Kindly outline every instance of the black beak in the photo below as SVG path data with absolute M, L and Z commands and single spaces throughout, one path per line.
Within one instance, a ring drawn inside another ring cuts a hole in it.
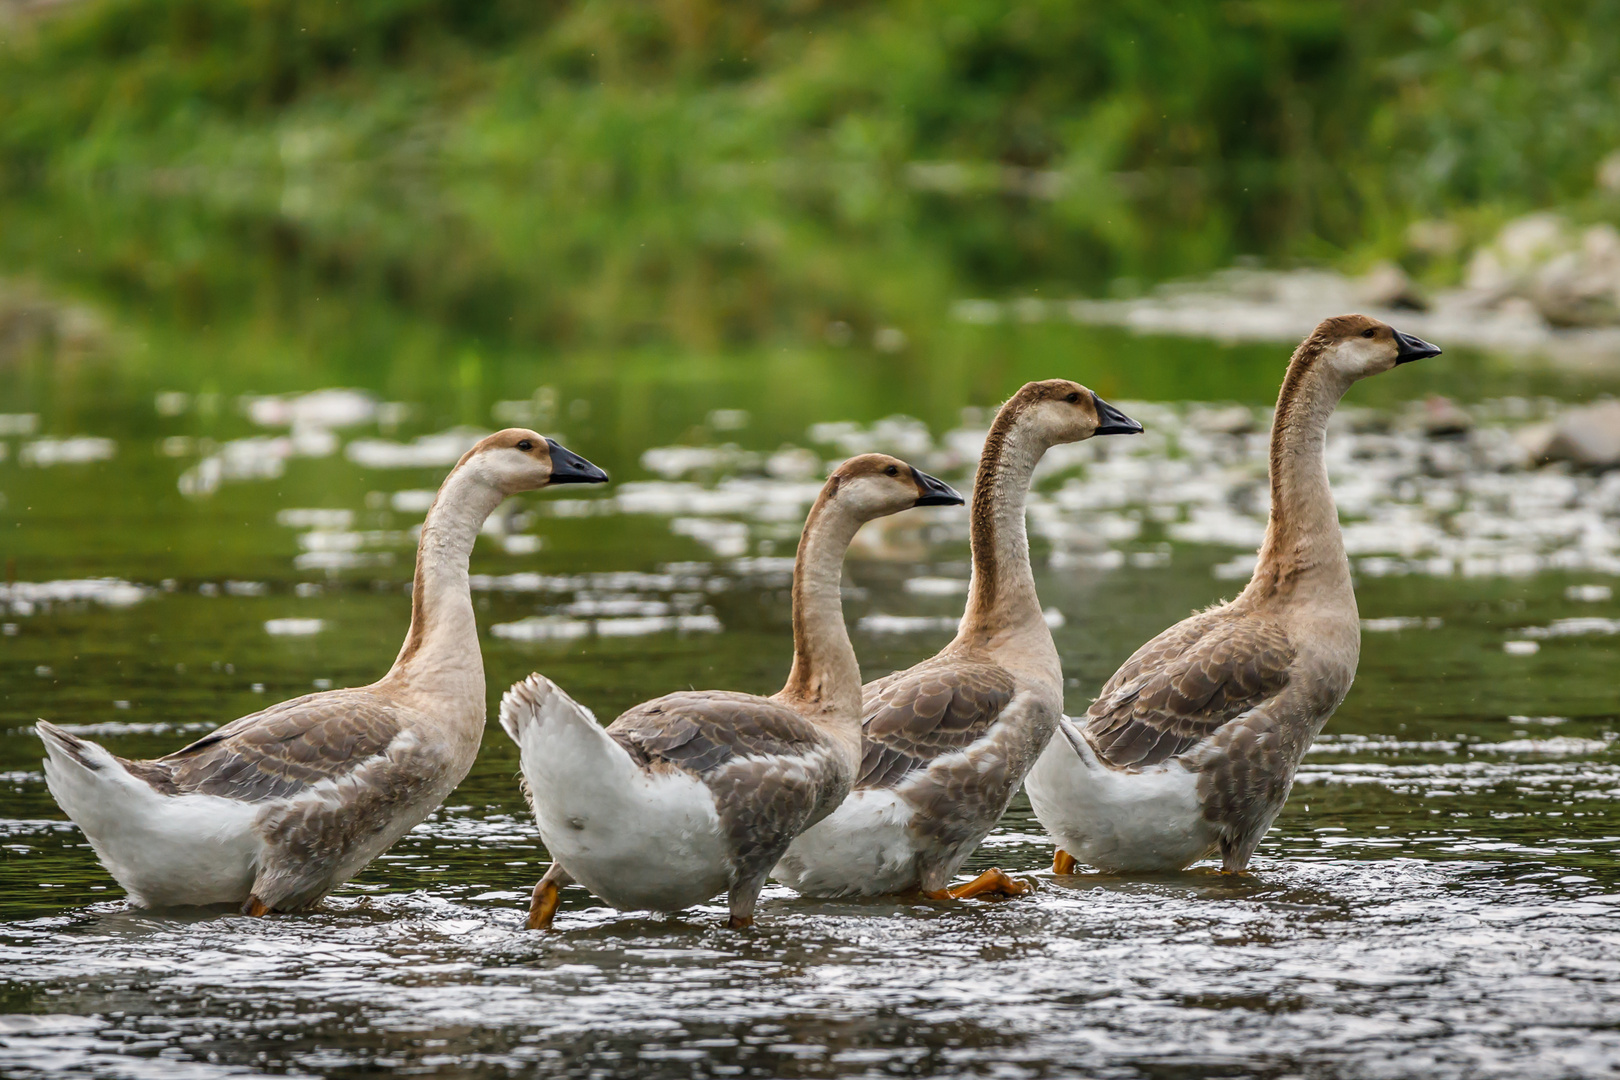
M 1142 425 L 1106 402 L 1093 392 L 1094 405 L 1098 414 L 1099 424 L 1093 434 L 1098 435 L 1125 434 L 1134 434 L 1143 432 Z
M 1403 333 L 1397 330 L 1394 335 L 1398 348 L 1396 363 L 1400 364 L 1441 355 L 1442 349 L 1414 336 Z
M 912 471 L 916 482 L 921 490 L 921 494 L 914 505 L 919 506 L 948 505 L 962 505 L 966 501 L 959 493 L 949 486 L 936 478 L 913 467 Z
M 600 468 L 562 446 L 554 440 L 546 439 L 549 449 L 552 468 L 549 484 L 589 483 L 606 483 L 609 479 L 608 475 Z

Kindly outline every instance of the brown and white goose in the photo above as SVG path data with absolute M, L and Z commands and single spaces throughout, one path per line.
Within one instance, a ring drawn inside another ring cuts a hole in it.
M 1025 504 L 1034 469 L 1047 448 L 1097 435 L 1141 432 L 1141 426 L 1077 383 L 1061 379 L 1028 383 L 1001 408 L 986 439 L 975 480 L 971 517 L 972 576 L 968 603 L 956 637 L 933 658 L 863 687 L 862 761 L 854 792 L 833 814 L 795 840 L 775 870 L 777 878 L 802 893 L 818 896 L 871 895 L 918 890 L 940 899 L 953 876 L 998 820 L 1052 734 L 1063 709 L 1062 676 L 1056 649 L 1035 590 L 1026 537 Z M 995 869 L 947 895 L 1021 894 L 1027 888 Z
M 1108 681 L 1084 718 L 1064 722 L 1025 783 L 1035 814 L 1058 844 L 1053 870 L 1071 874 L 1077 861 L 1111 873 L 1177 870 L 1218 851 L 1226 872 L 1241 871 L 1284 804 L 1301 757 L 1351 687 L 1358 662 L 1361 624 L 1324 459 L 1327 421 L 1343 394 L 1358 380 L 1440 352 L 1438 348 L 1366 316 L 1348 315 L 1324 320 L 1293 354 L 1277 402 L 1270 444 L 1271 518 L 1252 579 L 1239 597 L 1183 620 L 1138 649 Z
M 562 887 L 575 880 L 617 909 L 677 911 L 727 891 L 732 927 L 749 925 L 764 881 L 791 839 L 845 799 L 860 760 L 860 673 L 842 616 L 840 584 L 844 553 L 862 523 L 918 505 L 961 505 L 962 497 L 939 481 L 890 456 L 869 453 L 846 461 L 829 477 L 807 519 L 797 553 L 793 587 L 794 658 L 786 686 L 770 698 L 726 691 L 682 691 L 632 707 L 604 729 L 591 713 L 538 673 L 515 685 L 502 699 L 501 725 L 520 747 L 525 787 L 552 864 L 533 892 L 528 926 L 537 929 L 550 927 Z
M 307 695 L 238 719 L 176 752 L 156 760 L 128 761 L 44 721 L 37 726 L 49 755 L 44 767 L 50 790 L 136 907 L 237 904 L 249 915 L 306 909 L 348 879 L 437 808 L 468 772 L 479 747 L 486 711 L 484 675 L 469 585 L 469 556 L 483 521 L 508 495 L 558 484 L 606 482 L 604 471 L 532 430 L 508 429 L 485 438 L 464 455 L 442 485 L 421 529 L 409 632 L 391 671 L 372 685 Z

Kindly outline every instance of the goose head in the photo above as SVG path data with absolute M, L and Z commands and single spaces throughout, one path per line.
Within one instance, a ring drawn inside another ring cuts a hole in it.
M 1038 442 L 1050 446 L 1080 441 L 1097 435 L 1134 434 L 1143 431 L 1142 425 L 1102 399 L 1093 391 L 1074 381 L 1062 378 L 1026 383 L 1003 408 L 1003 413 L 1012 412 L 1012 426 L 1032 433 Z
M 455 471 L 470 473 L 472 477 L 506 496 L 558 484 L 581 483 L 605 483 L 609 478 L 603 470 L 552 440 L 528 429 L 509 428 L 484 438 L 462 457 Z
M 961 505 L 965 499 L 947 484 L 897 458 L 885 454 L 871 453 L 851 458 L 837 467 L 824 485 L 822 499 L 856 520 L 864 521 L 891 515 L 916 506 Z
M 1439 355 L 1442 349 L 1414 336 L 1403 333 L 1374 317 L 1352 314 L 1325 319 L 1312 334 L 1312 341 L 1317 344 L 1322 362 L 1346 383 L 1382 373 L 1402 364 Z

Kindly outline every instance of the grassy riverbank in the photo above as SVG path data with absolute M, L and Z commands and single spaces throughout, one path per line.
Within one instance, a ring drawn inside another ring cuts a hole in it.
M 367 3 L 100 0 L 9 23 L 0 75 L 0 270 L 94 302 L 205 366 L 222 353 L 250 365 L 438 364 L 466 352 L 676 349 L 704 353 L 832 342 L 876 353 L 930 355 L 956 346 L 949 306 L 967 295 L 1128 293 L 1157 279 L 1212 270 L 1243 256 L 1356 264 L 1398 254 L 1418 273 L 1455 274 L 1456 256 L 1406 250 L 1409 224 L 1437 216 L 1482 237 L 1509 214 L 1557 203 L 1600 218 L 1615 208 L 1593 189 L 1598 167 L 1620 144 L 1620 12 L 1597 2 L 1430 4 L 1283 2 L 1192 6 L 940 3 L 731 5 L 608 3 L 466 5 L 418 0 Z

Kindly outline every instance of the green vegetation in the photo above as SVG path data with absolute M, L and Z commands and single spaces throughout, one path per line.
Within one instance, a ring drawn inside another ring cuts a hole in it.
M 85 0 L 7 26 L 0 72 L 0 271 L 87 296 L 138 324 L 152 354 L 181 371 L 207 372 L 221 363 L 264 372 L 437 368 L 455 354 L 709 353 L 823 344 L 830 331 L 866 349 L 885 326 L 932 359 L 971 347 L 947 318 L 951 301 L 973 295 L 1096 293 L 1220 267 L 1240 256 L 1349 261 L 1399 253 L 1410 221 L 1446 215 L 1480 231 L 1512 212 L 1559 203 L 1615 210 L 1592 193 L 1596 167 L 1620 145 L 1620 8 L 1603 2 L 1240 0 L 1220 4 L 897 2 L 456 3 L 451 0 Z

